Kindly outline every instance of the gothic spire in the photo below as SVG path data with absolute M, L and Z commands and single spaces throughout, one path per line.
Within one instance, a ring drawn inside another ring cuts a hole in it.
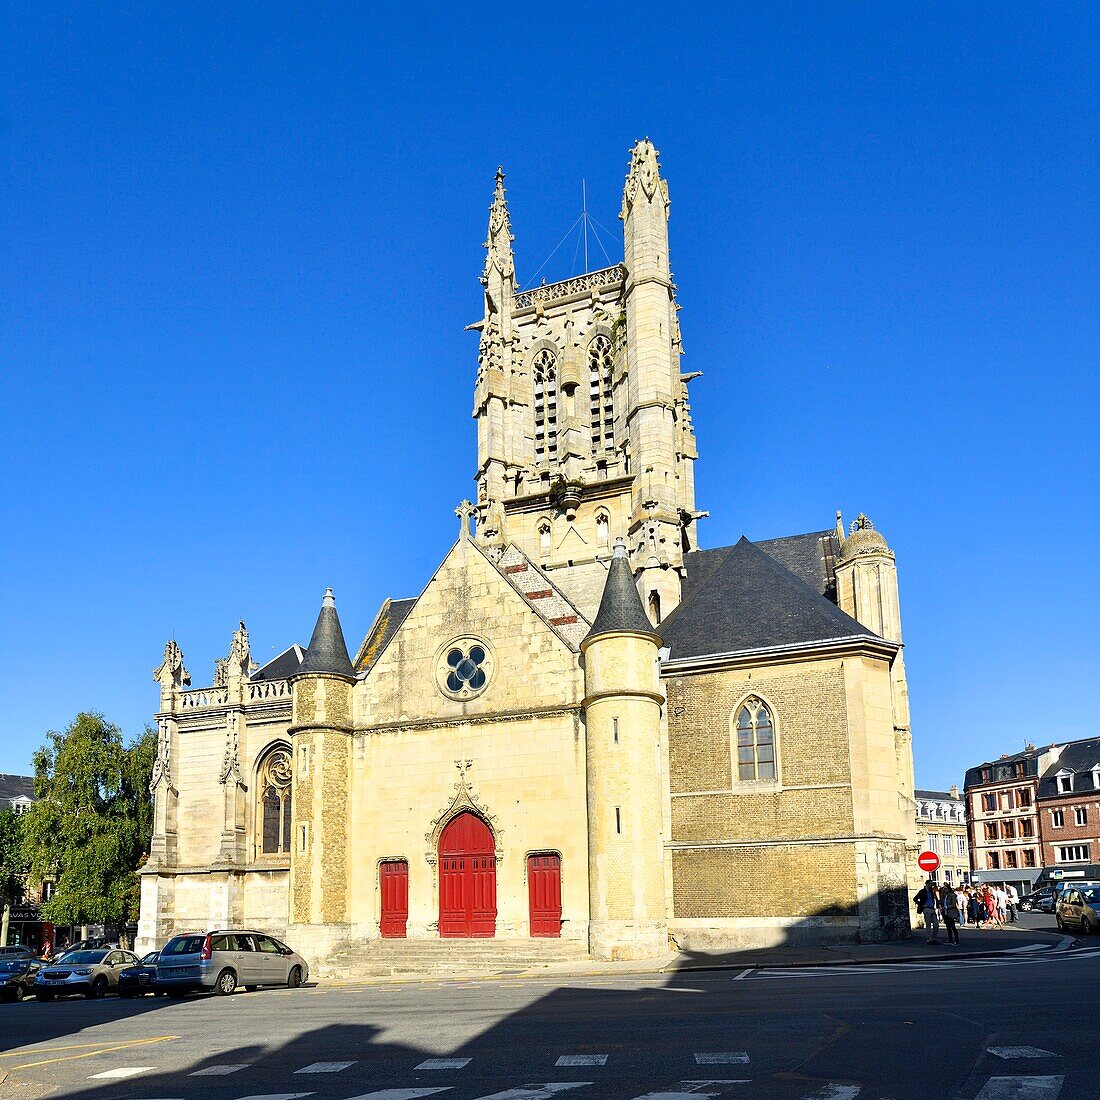
M 631 161 L 624 188 L 622 211 L 619 216 L 624 220 L 640 197 L 647 203 L 652 202 L 658 190 L 666 208 L 666 215 L 669 202 L 667 184 L 660 178 L 659 155 L 648 136 L 635 144 L 631 152 Z
M 514 264 L 511 243 L 514 239 L 511 229 L 504 182 L 505 176 L 502 167 L 498 166 L 496 174 L 493 200 L 490 209 L 488 235 L 485 244 L 487 251 L 486 263 L 481 281 L 486 286 L 490 286 L 493 270 L 498 271 L 500 279 L 507 279 L 514 276 Z
M 305 658 L 295 675 L 324 674 L 333 674 L 350 680 L 354 678 L 355 672 L 350 660 L 331 588 L 325 592 L 315 627 L 308 646 Z

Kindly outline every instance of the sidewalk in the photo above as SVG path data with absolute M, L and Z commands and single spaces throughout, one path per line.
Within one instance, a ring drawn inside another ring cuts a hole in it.
M 409 973 L 339 981 L 322 980 L 323 985 L 358 985 L 454 981 L 506 981 L 538 978 L 564 980 L 568 978 L 665 975 L 697 971 L 707 971 L 865 965 L 983 957 L 1009 954 L 1063 950 L 1072 945 L 1074 939 L 1056 932 L 1014 928 L 978 930 L 964 926 L 960 931 L 960 946 L 952 947 L 942 939 L 938 945 L 927 945 L 923 931 L 917 929 L 909 940 L 875 944 L 840 944 L 829 946 L 788 946 L 727 952 L 695 952 L 671 953 L 654 959 L 612 963 L 589 959 L 527 967 Z
M 872 944 L 840 944 L 829 946 L 788 946 L 719 953 L 683 952 L 662 968 L 664 972 L 743 968 L 785 968 L 830 965 L 852 965 L 982 957 L 1007 953 L 1040 952 L 1068 946 L 1072 938 L 1051 932 L 1012 928 L 979 930 L 965 925 L 960 930 L 958 947 L 947 944 L 941 928 L 938 945 L 928 945 L 923 930 L 916 929 L 909 940 Z

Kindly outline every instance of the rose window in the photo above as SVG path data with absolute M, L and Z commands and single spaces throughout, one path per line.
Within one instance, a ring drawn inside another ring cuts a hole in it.
M 444 694 L 459 700 L 469 699 L 481 693 L 487 685 L 492 673 L 492 655 L 487 645 L 478 638 L 459 638 L 446 645 L 440 653 L 437 676 L 439 685 Z

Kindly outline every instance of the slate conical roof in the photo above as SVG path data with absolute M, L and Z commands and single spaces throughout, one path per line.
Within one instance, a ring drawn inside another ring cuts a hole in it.
M 326 589 L 316 624 L 307 649 L 305 658 L 298 670 L 297 675 L 329 673 L 353 679 L 355 674 L 348 652 L 331 589 Z
M 584 640 L 586 644 L 602 634 L 625 632 L 645 635 L 660 640 L 659 636 L 644 610 L 630 565 L 625 543 L 621 539 L 616 542 L 599 609 L 592 626 Z

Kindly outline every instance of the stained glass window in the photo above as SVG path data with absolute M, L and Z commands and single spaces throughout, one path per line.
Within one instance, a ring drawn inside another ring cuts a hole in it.
M 291 842 L 292 772 L 290 752 L 282 747 L 278 747 L 267 754 L 259 768 L 257 788 L 260 848 L 263 855 L 276 855 L 289 854 Z

